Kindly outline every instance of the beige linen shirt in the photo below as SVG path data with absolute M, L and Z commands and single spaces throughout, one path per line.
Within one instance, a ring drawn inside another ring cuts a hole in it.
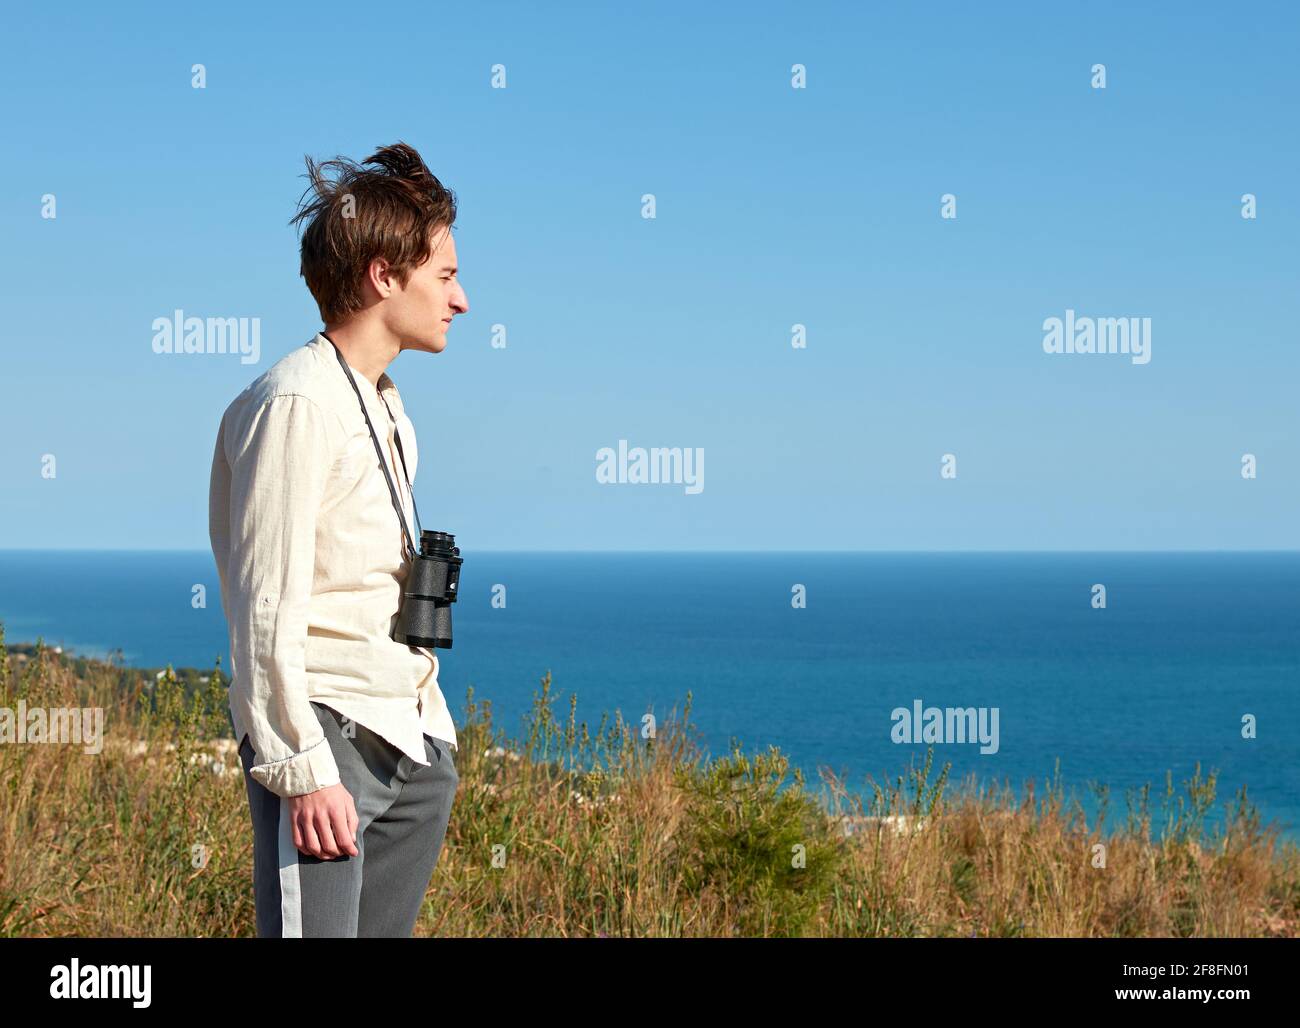
M 335 760 L 309 701 L 320 702 L 379 735 L 425 766 L 424 733 L 456 746 L 455 728 L 438 682 L 439 661 L 433 649 L 401 644 L 391 639 L 409 566 L 399 520 L 356 394 L 329 340 L 318 334 L 255 379 L 225 410 L 216 441 L 210 479 L 209 530 L 230 637 L 230 706 L 237 742 L 247 733 L 256 758 L 250 775 L 280 797 L 309 793 L 341 781 Z M 410 480 L 415 480 L 418 458 L 415 432 L 393 381 L 383 373 L 378 390 L 358 371 L 352 369 L 405 509 L 411 539 L 419 546 L 410 497 L 394 440 L 394 428 L 400 433 Z

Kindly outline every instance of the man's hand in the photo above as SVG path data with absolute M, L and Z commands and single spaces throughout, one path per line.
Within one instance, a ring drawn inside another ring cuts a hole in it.
M 294 846 L 302 853 L 322 859 L 334 859 L 344 855 L 357 856 L 359 852 L 355 844 L 355 835 L 359 822 L 352 796 L 341 782 L 314 792 L 288 798 Z

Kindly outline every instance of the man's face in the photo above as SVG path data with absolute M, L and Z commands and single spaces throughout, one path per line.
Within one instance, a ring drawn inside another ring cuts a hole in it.
M 457 258 L 454 240 L 449 229 L 443 228 L 435 234 L 434 247 L 430 258 L 410 272 L 405 289 L 394 280 L 394 289 L 388 299 L 388 325 L 401 342 L 401 349 L 414 349 L 437 353 L 445 348 L 447 340 L 446 334 L 454 315 L 469 311 L 468 299 L 457 278 Z

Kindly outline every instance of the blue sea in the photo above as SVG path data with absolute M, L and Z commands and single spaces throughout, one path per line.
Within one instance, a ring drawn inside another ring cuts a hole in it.
M 637 723 L 647 711 L 661 719 L 693 693 L 692 719 L 702 744 L 715 756 L 737 744 L 752 753 L 775 743 L 816 783 L 818 766 L 830 767 L 854 787 L 892 778 L 924 757 L 926 744 L 894 742 L 892 711 L 922 706 L 998 708 L 998 751 L 983 755 L 977 742 L 935 745 L 936 760 L 952 762 L 953 774 L 1041 789 L 1059 761 L 1061 778 L 1091 807 L 1089 782 L 1111 787 L 1112 822 L 1124 816 L 1123 791 L 1150 782 L 1158 793 L 1172 771 L 1176 788 L 1200 765 L 1219 770 L 1219 807 L 1244 783 L 1253 802 L 1292 839 L 1300 832 L 1300 553 L 875 554 L 871 553 L 467 553 L 454 618 L 454 648 L 440 652 L 441 685 L 459 725 L 468 686 L 493 703 L 497 723 L 515 733 L 545 671 L 551 671 L 561 718 L 576 692 L 579 718 L 595 726 L 605 710 Z M 230 666 L 214 561 L 208 552 L 76 552 L 0 551 L 0 616 L 9 642 L 43 640 L 91 656 L 119 651 L 128 666 Z M 207 608 L 190 604 L 195 583 L 207 586 Z M 1106 586 L 1106 608 L 1093 607 L 1094 583 Z M 1245 715 L 1254 716 L 1256 738 L 1242 738 Z M 795 585 L 806 590 L 806 608 L 791 605 Z M 496 585 L 505 585 L 505 608 L 490 603 Z

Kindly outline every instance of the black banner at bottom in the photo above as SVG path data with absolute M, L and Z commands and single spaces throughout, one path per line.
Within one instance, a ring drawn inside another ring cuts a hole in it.
M 1295 940 L 1140 939 L 1136 940 L 889 940 L 537 939 L 341 940 L 13 939 L 0 941 L 0 971 L 8 1011 L 52 1004 L 79 1015 L 110 1011 L 124 1016 L 199 1015 L 254 1000 L 259 1012 L 313 1016 L 353 1009 L 379 1016 L 388 1005 L 412 1002 L 501 1014 L 517 1004 L 520 1011 L 536 1015 L 540 1004 L 575 1003 L 575 1014 L 603 998 L 657 1008 L 686 1002 L 694 1013 L 714 1000 L 731 1015 L 752 1004 L 770 1014 L 773 1001 L 811 1011 L 857 1003 L 896 1000 L 916 1011 L 987 1012 L 1045 1000 L 1062 1012 L 1116 1005 L 1173 1005 L 1183 1011 L 1197 1006 L 1230 1017 L 1232 1005 L 1292 1006 L 1300 944 Z

